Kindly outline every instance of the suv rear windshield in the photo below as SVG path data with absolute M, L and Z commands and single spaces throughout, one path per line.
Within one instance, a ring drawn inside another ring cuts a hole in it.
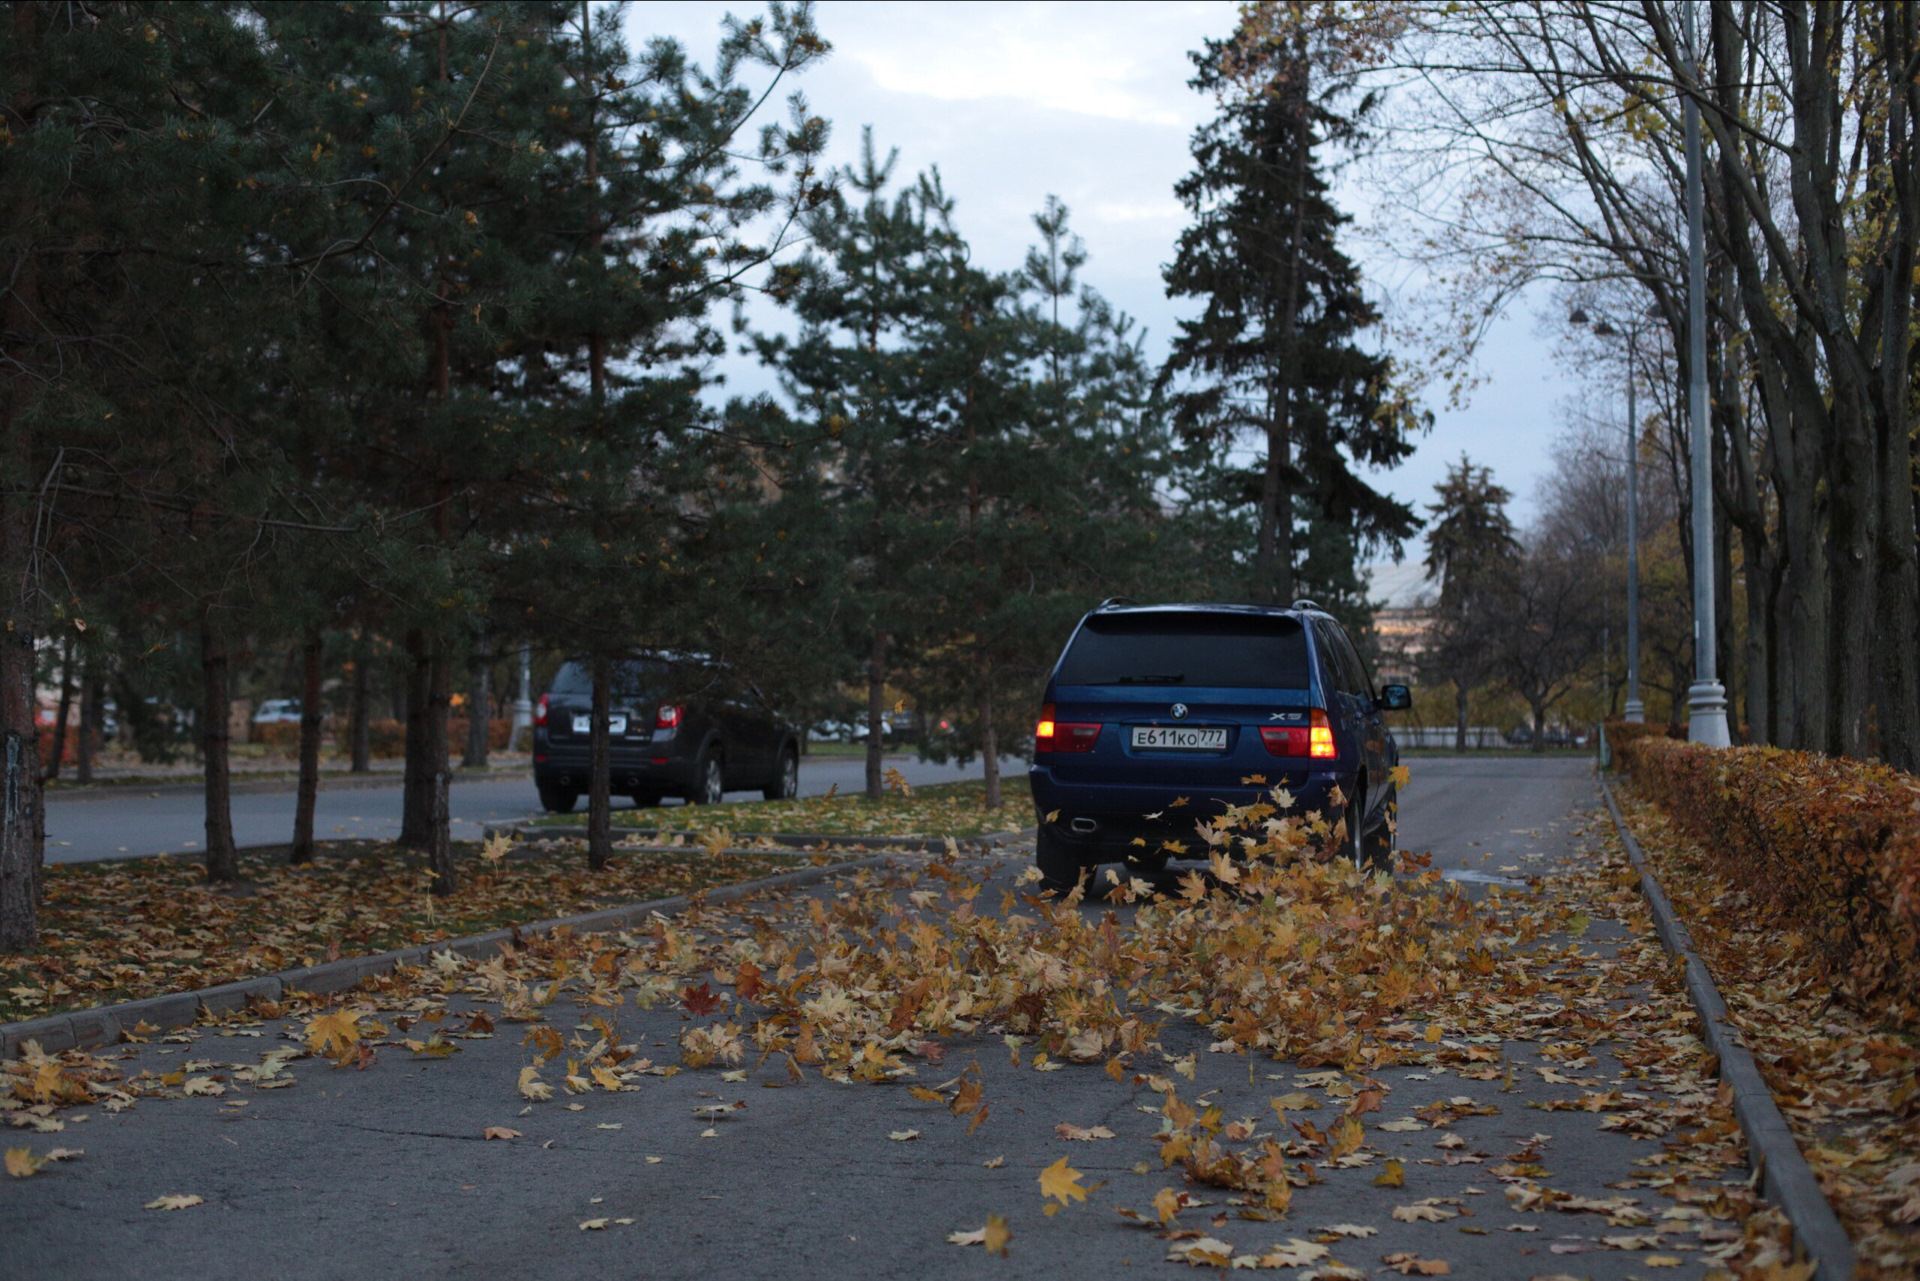
M 627 660 L 614 663 L 612 667 L 611 696 L 616 699 L 649 699 L 666 695 L 675 682 L 676 673 L 670 665 L 658 660 Z M 581 662 L 567 662 L 557 672 L 550 688 L 551 694 L 582 697 L 590 697 L 592 693 L 592 670 L 589 664 Z
M 1287 617 L 1145 612 L 1092 617 L 1086 621 L 1061 662 L 1056 681 L 1063 685 L 1173 685 L 1306 690 L 1310 686 L 1307 642 L 1300 622 Z

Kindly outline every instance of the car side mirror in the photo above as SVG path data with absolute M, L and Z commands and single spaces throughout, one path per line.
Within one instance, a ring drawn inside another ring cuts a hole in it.
M 1401 711 L 1411 709 L 1412 699 L 1410 687 L 1400 684 L 1389 684 L 1381 687 L 1378 702 L 1380 709 L 1388 711 Z

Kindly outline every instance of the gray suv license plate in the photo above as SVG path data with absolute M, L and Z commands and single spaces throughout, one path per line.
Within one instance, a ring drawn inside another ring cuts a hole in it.
M 1136 749 L 1184 751 L 1224 751 L 1228 744 L 1228 731 L 1223 728 L 1136 726 L 1131 728 L 1131 746 Z

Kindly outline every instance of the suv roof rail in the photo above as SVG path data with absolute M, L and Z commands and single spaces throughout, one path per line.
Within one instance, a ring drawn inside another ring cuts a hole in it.
M 1317 603 L 1309 599 L 1302 598 L 1294 600 L 1291 607 L 1296 610 L 1310 610 L 1318 612 L 1326 612 Z
M 1096 608 L 1101 609 L 1118 606 L 1134 606 L 1139 604 L 1138 600 L 1123 596 L 1115 596 L 1104 599 Z

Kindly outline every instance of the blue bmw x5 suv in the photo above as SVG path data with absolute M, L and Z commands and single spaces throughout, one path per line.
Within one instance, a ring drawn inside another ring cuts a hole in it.
M 1339 623 L 1308 600 L 1287 608 L 1241 605 L 1155 605 L 1110 600 L 1081 619 L 1048 681 L 1030 776 L 1038 816 L 1037 863 L 1049 886 L 1067 889 L 1102 862 L 1125 860 L 1137 871 L 1158 871 L 1173 857 L 1168 841 L 1198 854 L 1193 824 L 1284 787 L 1296 798 L 1296 811 L 1346 819 L 1346 856 L 1384 867 L 1392 854 L 1388 820 L 1399 753 L 1382 713 L 1410 706 L 1410 690 L 1402 684 L 1374 690 L 1363 661 Z M 1331 812 L 1334 788 L 1344 797 L 1344 815 Z

